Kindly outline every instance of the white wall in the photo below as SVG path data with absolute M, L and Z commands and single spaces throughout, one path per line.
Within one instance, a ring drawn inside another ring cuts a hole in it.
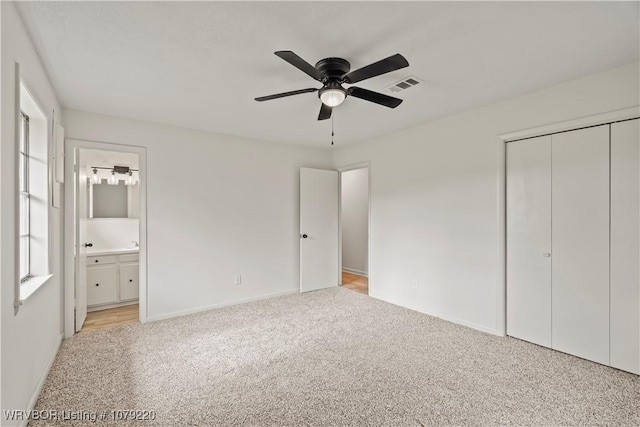
M 14 314 L 14 294 L 16 250 L 15 233 L 17 221 L 15 214 L 16 175 L 15 162 L 15 118 L 17 113 L 15 106 L 15 62 L 20 62 L 22 78 L 43 111 L 49 116 L 55 108 L 57 121 L 61 119 L 60 108 L 46 74 L 28 37 L 12 2 L 1 2 L 1 46 L 2 56 L 1 91 L 2 121 L 0 157 L 2 174 L 0 190 L 0 218 L 1 330 L 1 391 L 1 410 L 16 409 L 27 409 L 34 401 L 38 387 L 44 379 L 62 334 L 62 265 L 61 250 L 62 210 L 50 208 L 50 261 L 52 278 L 24 302 L 17 314 Z M 3 426 L 12 424 L 3 418 L 0 422 Z
M 368 168 L 363 168 L 342 172 L 341 177 L 341 197 L 342 243 L 342 269 L 367 276 L 368 268 L 368 215 L 369 211 L 368 204 Z
M 98 218 L 86 220 L 86 240 L 94 245 L 88 252 L 90 253 L 99 251 L 112 250 L 136 247 L 132 241 L 139 242 L 139 219 L 133 218 Z
M 332 157 L 329 151 L 278 144 L 90 113 L 65 109 L 64 115 L 67 138 L 142 146 L 147 148 L 148 275 L 148 317 L 154 319 L 245 300 L 298 291 L 299 281 L 299 167 L 332 168 Z M 242 285 L 233 285 L 235 274 L 242 274 Z
M 494 333 L 500 333 L 503 308 L 499 303 L 498 295 L 501 272 L 497 271 L 498 241 L 497 237 L 498 215 L 497 201 L 498 135 L 509 132 L 639 105 L 639 69 L 637 63 L 560 85 L 513 99 L 380 137 L 365 143 L 338 149 L 334 154 L 335 166 L 341 166 L 366 161 L 371 161 L 372 250 L 370 270 L 370 295 L 391 302 Z

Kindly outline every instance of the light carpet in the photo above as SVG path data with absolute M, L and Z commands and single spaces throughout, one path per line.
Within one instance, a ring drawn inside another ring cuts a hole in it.
M 512 338 L 496 337 L 342 289 L 332 289 L 280 297 L 142 325 L 136 324 L 80 334 L 64 341 L 37 404 L 37 410 L 80 411 L 151 410 L 156 412 L 155 421 L 75 421 L 73 425 L 231 426 L 236 425 L 273 426 L 312 426 L 374 425 L 389 426 L 482 425 L 640 425 L 640 377 Z M 52 421 L 33 421 L 30 425 L 49 425 Z

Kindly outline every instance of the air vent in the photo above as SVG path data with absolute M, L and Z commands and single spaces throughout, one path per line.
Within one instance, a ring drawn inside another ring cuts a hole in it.
M 409 76 L 398 82 L 392 85 L 387 88 L 389 92 L 395 93 L 400 92 L 415 86 L 423 82 L 417 78 L 413 76 Z

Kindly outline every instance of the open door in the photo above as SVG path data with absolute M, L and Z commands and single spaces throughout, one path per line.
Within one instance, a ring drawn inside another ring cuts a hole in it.
M 76 217 L 75 226 L 76 228 L 75 237 L 75 331 L 77 332 L 81 330 L 87 315 L 87 253 L 86 228 L 88 217 L 88 178 L 85 168 L 78 166 L 82 164 L 80 150 L 75 149 L 75 169 L 76 171 L 74 184 L 76 197 L 75 202 Z
M 339 213 L 338 200 L 339 194 L 338 171 L 304 168 L 300 168 L 300 291 L 304 292 L 337 286 L 339 285 Z

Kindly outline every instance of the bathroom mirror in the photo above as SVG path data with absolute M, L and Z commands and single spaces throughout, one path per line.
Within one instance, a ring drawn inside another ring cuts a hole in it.
M 101 184 L 90 184 L 89 199 L 89 205 L 90 218 L 138 218 L 138 185 L 128 186 L 124 184 L 124 181 L 119 181 L 118 185 L 108 185 L 106 179 L 103 179 Z

